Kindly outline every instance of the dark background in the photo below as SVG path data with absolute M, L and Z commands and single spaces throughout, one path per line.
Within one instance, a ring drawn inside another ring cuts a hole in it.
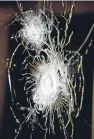
M 81 112 L 79 116 L 74 122 L 74 139 L 91 139 L 91 130 L 92 106 L 92 93 L 93 79 L 93 75 L 94 57 L 94 42 L 93 42 L 91 47 L 90 47 L 87 55 L 85 55 L 85 52 L 88 47 L 88 45 L 90 41 L 90 39 L 93 39 L 94 41 L 94 31 L 93 31 L 89 39 L 82 50 L 81 51 L 81 55 L 83 55 L 83 65 L 85 80 L 85 90 L 84 94 L 83 107 Z M 94 22 L 94 13 L 87 13 L 89 12 L 81 14 L 75 15 L 73 15 L 71 23 L 69 27 L 69 32 L 73 30 L 74 32 L 74 34 L 71 41 L 69 45 L 71 50 L 77 50 L 79 47 L 83 42 L 91 27 Z M 11 103 L 10 95 L 9 91 L 8 82 L 7 85 L 5 96 L 5 102 L 2 127 L 1 134 L 1 139 L 12 139 L 14 138 L 14 134 L 15 124 L 13 116 L 9 108 Z M 11 42 L 9 39 L 9 55 L 12 53 L 13 49 L 12 47 L 15 46 L 16 48 L 16 42 L 12 40 Z M 18 31 L 19 25 L 16 26 L 10 26 L 9 29 L 9 36 L 11 36 L 11 33 Z M 54 139 L 63 139 L 62 134 L 58 133 L 56 134 L 58 135 L 54 136 L 50 135 L 49 138 Z M 41 135 L 37 134 L 36 136 L 35 134 L 35 139 L 41 138 Z M 19 91 L 20 94 L 21 92 L 21 87 L 22 86 L 18 85 Z M 57 16 L 59 21 L 62 23 L 62 19 L 58 16 Z M 62 33 L 61 35 L 63 35 Z M 19 60 L 18 58 L 17 60 Z

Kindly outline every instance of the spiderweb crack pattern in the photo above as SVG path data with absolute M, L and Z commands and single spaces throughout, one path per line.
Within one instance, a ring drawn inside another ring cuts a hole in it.
M 63 132 L 66 139 L 70 137 L 73 138 L 73 132 L 74 128 L 72 115 L 74 112 L 75 118 L 78 116 L 80 111 L 82 107 L 84 87 L 84 80 L 82 64 L 82 58 L 78 51 L 74 52 L 66 49 L 65 48 L 69 43 L 71 39 L 72 33 L 69 35 L 68 43 L 66 38 L 67 36 L 68 26 L 70 23 L 74 6 L 74 2 L 73 1 L 68 18 L 62 16 L 66 23 L 65 24 L 64 36 L 60 40 L 60 31 L 58 27 L 59 25 L 58 19 L 54 15 L 52 11 L 51 13 L 48 9 L 44 8 L 46 10 L 37 9 L 39 10 L 30 10 L 22 13 L 22 16 L 17 17 L 16 21 L 17 20 L 22 26 L 15 36 L 16 40 L 20 37 L 21 41 L 14 51 L 10 59 L 8 70 L 8 76 L 10 89 L 12 100 L 12 105 L 11 110 L 15 119 L 19 126 L 16 132 L 15 139 L 19 138 L 20 133 L 26 124 L 28 124 L 28 130 L 30 127 L 30 133 L 28 138 L 33 138 L 32 134 L 35 130 L 37 124 L 45 133 L 45 137 L 46 139 L 46 134 L 51 132 L 55 135 L 55 128 L 54 121 L 57 116 L 61 131 L 63 128 Z M 21 81 L 25 80 L 24 87 L 25 97 L 27 106 L 22 106 L 20 102 L 17 101 L 17 94 L 15 86 L 15 81 L 13 80 L 14 72 L 13 64 L 17 53 L 22 47 L 22 52 L 20 53 L 22 57 L 26 53 L 27 56 L 24 57 L 21 63 Z M 22 122 L 19 117 L 15 111 L 15 109 L 19 109 L 24 117 Z M 68 135 L 67 127 L 71 125 L 72 130 L 70 135 Z M 39 114 L 44 119 L 44 123 L 40 125 Z M 57 36 L 52 37 L 53 30 L 55 30 Z M 80 103 L 77 99 L 77 92 L 80 97 Z M 50 13 L 50 17 L 46 15 L 45 10 Z M 53 24 L 57 21 L 57 25 Z M 35 55 L 32 54 L 35 52 Z

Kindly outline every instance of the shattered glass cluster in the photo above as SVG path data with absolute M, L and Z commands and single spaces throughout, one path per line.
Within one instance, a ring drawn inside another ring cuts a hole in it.
M 65 20 L 64 34 L 61 38 L 60 29 L 58 28 L 59 24 L 57 17 L 53 13 L 53 11 L 49 11 L 44 5 L 43 11 L 42 9 L 33 10 L 29 10 L 21 13 L 23 14 L 19 16 L 15 19 L 20 23 L 21 27 L 15 36 L 16 40 L 20 38 L 20 42 L 14 51 L 10 58 L 8 70 L 8 76 L 11 95 L 12 101 L 12 106 L 10 107 L 14 117 L 19 126 L 15 131 L 15 139 L 18 139 L 22 130 L 26 124 L 29 124 L 27 128 L 31 128 L 30 133 L 29 139 L 33 138 L 33 133 L 37 125 L 42 129 L 45 135 L 44 136 L 46 139 L 46 135 L 51 132 L 55 135 L 55 125 L 54 121 L 57 117 L 60 127 L 61 131 L 63 128 L 63 133 L 66 139 L 70 137 L 73 138 L 73 133 L 74 127 L 72 114 L 74 113 L 76 119 L 77 115 L 78 116 L 80 111 L 82 107 L 84 88 L 84 84 L 83 67 L 82 65 L 83 61 L 82 57 L 78 51 L 72 51 L 66 48 L 71 40 L 72 32 L 67 41 L 67 35 L 68 27 L 71 21 L 73 9 L 75 4 L 74 5 L 74 1 L 70 9 L 69 15 L 62 15 L 62 20 Z M 25 82 L 23 87 L 26 98 L 27 106 L 22 106 L 16 94 L 17 94 L 15 87 L 14 72 L 14 63 L 16 55 L 21 47 L 23 52 L 19 54 L 23 56 L 25 52 L 28 55 L 21 62 L 21 77 L 20 83 L 23 79 Z M 27 111 L 24 115 L 23 122 L 20 118 L 15 111 L 15 109 L 19 109 L 21 111 Z M 41 119 L 43 118 L 44 123 L 40 125 L 39 119 L 39 115 L 41 115 Z M 67 129 L 70 124 L 71 126 L 71 133 L 69 136 Z M 53 30 L 56 30 L 56 35 L 52 35 Z M 79 102 L 77 98 L 78 94 L 81 97 Z M 57 25 L 54 25 L 56 21 Z

